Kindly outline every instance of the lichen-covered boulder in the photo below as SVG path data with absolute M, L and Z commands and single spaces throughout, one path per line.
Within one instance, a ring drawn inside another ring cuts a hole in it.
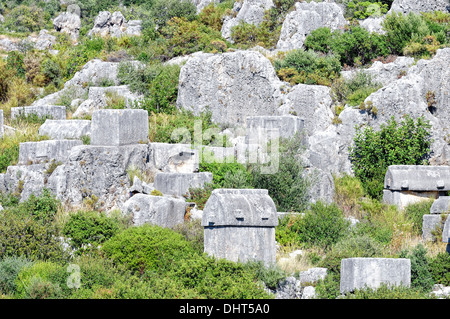
M 438 11 L 442 11 L 447 12 L 449 4 L 449 2 L 445 0 L 419 0 L 421 1 L 413 0 L 394 0 L 388 13 L 396 12 L 400 13 L 407 14 L 411 12 L 416 13 Z

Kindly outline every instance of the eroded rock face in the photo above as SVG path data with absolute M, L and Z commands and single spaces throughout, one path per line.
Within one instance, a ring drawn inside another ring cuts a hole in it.
M 219 54 L 200 53 L 191 56 L 181 69 L 179 81 L 179 89 L 176 107 L 191 110 L 196 114 L 210 109 L 213 121 L 220 123 L 239 124 L 245 124 L 246 116 L 274 115 L 280 104 L 281 88 L 285 83 L 280 81 L 271 63 L 260 52 L 246 51 L 238 51 Z
M 418 1 L 414 0 L 394 0 L 392 4 L 391 8 L 388 13 L 389 14 L 393 12 L 400 12 L 404 14 L 407 14 L 411 12 L 416 13 L 424 12 L 441 11 L 447 12 L 449 4 L 448 0 L 422 0 Z
M 344 17 L 342 9 L 335 3 L 319 2 L 321 3 L 313 2 L 297 2 L 295 5 L 295 10 L 289 13 L 283 23 L 279 40 L 277 44 L 277 49 L 286 51 L 289 50 L 301 48 L 308 34 L 321 27 L 327 27 L 333 30 L 343 28 L 347 22 Z
M 105 37 L 109 36 L 118 38 L 124 35 L 132 35 L 136 36 L 140 35 L 141 29 L 141 20 L 132 20 L 127 23 L 122 13 L 118 11 L 112 13 L 112 14 L 108 11 L 101 11 L 98 15 L 95 20 L 93 29 L 89 31 L 88 36 L 98 36 Z
M 68 33 L 71 39 L 75 41 L 78 39 L 81 26 L 81 21 L 80 16 L 74 13 L 64 12 L 59 15 L 53 20 L 53 25 L 56 31 Z
M 223 24 L 221 32 L 223 37 L 228 40 L 232 40 L 231 36 L 233 27 L 238 25 L 242 21 L 249 24 L 258 25 L 263 21 L 264 15 L 266 10 L 270 9 L 274 5 L 272 0 L 245 0 L 241 1 L 235 1 L 233 9 L 233 14 L 225 18 Z

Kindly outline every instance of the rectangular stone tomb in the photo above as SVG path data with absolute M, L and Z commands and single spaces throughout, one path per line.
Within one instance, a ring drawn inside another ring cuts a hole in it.
M 40 106 L 33 106 L 17 107 L 11 108 L 11 119 L 15 119 L 21 116 L 25 116 L 26 117 L 34 115 L 40 118 L 46 118 L 50 119 L 61 120 L 66 119 L 66 107 L 58 105 L 42 105 Z
M 154 188 L 159 191 L 166 195 L 172 195 L 181 197 L 189 192 L 189 188 L 196 188 L 203 187 L 205 183 L 211 183 L 213 179 L 212 173 L 208 172 L 203 172 L 199 173 L 157 173 L 154 179 Z
M 124 203 L 124 207 L 122 211 L 126 214 L 132 215 L 134 225 L 139 226 L 147 223 L 170 228 L 183 223 L 186 210 L 186 202 L 181 199 L 141 194 L 136 194 Z
M 150 143 L 149 146 L 153 165 L 158 170 L 169 173 L 191 173 L 198 172 L 199 168 L 199 154 L 198 150 L 192 149 L 190 144 L 180 144 L 158 143 Z
M 43 136 L 47 136 L 52 139 L 80 139 L 84 136 L 90 135 L 91 120 L 55 120 L 47 119 L 44 124 L 43 123 L 39 129 L 39 135 Z
M 443 195 L 450 190 L 450 166 L 436 166 L 414 165 L 393 165 L 388 168 L 385 177 L 383 195 L 384 202 L 403 208 L 409 204 L 424 200 L 431 198 L 435 199 Z
M 274 134 L 274 137 L 277 136 L 284 138 L 289 138 L 294 136 L 297 132 L 301 132 L 304 128 L 304 120 L 296 116 L 290 115 L 284 116 L 257 116 L 247 117 L 246 122 L 247 122 L 246 143 L 248 144 L 255 143 L 259 144 L 263 143 L 267 143 L 269 138 Z
M 267 266 L 274 264 L 276 260 L 275 228 L 278 224 L 278 218 L 275 204 L 268 194 L 268 190 L 258 189 L 214 189 L 203 210 L 202 223 L 204 230 L 204 251 L 208 254 L 217 258 L 222 258 L 236 262 L 261 261 Z
M 118 146 L 144 143 L 148 143 L 149 126 L 148 121 L 148 113 L 146 110 L 134 109 L 102 109 L 93 112 L 91 124 L 91 145 Z
M 82 141 L 78 140 L 44 140 L 46 141 L 32 142 L 28 142 L 20 143 L 19 148 L 19 165 L 25 165 L 49 162 L 53 160 L 57 162 L 65 162 L 69 155 L 72 148 L 79 145 L 82 145 Z
M 450 196 L 440 196 L 439 198 L 434 201 L 430 209 L 430 213 L 433 214 L 449 214 L 450 212 Z
M 374 289 L 379 288 L 382 284 L 386 284 L 389 286 L 401 286 L 409 287 L 411 282 L 411 263 L 410 259 L 404 258 L 349 258 L 341 260 L 341 268 L 340 291 L 342 293 L 352 292 L 358 289 L 369 288 Z

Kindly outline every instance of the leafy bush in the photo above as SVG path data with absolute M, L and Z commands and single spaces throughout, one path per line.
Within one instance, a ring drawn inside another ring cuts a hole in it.
M 176 0 L 156 0 L 151 9 L 153 18 L 155 22 L 159 29 L 165 26 L 169 20 L 175 17 L 181 18 L 185 18 L 187 21 L 191 21 L 195 19 L 197 10 L 195 5 L 191 2 L 180 1 Z
M 430 259 L 429 264 L 429 270 L 435 283 L 437 284 L 441 284 L 445 286 L 450 286 L 450 254 L 441 252 L 443 253 L 438 253 L 435 257 Z
M 129 228 L 117 234 L 103 244 L 102 251 L 117 264 L 123 264 L 131 270 L 142 273 L 146 270 L 152 271 L 168 269 L 172 267 L 174 263 L 192 254 L 194 250 L 190 243 L 186 241 L 183 236 L 169 229 L 157 226 L 147 225 Z
M 433 200 L 429 200 L 425 201 L 421 201 L 417 203 L 410 204 L 405 207 L 405 213 L 410 219 L 414 224 L 413 228 L 416 235 L 422 235 L 422 233 L 423 215 L 430 214 L 430 210 L 433 203 Z
M 339 78 L 334 81 L 332 85 L 332 93 L 335 100 L 343 105 L 357 106 L 361 104 L 370 94 L 378 90 L 382 86 L 379 84 L 374 82 L 371 75 L 363 71 L 359 71 L 355 75 L 348 79 Z
M 194 202 L 199 210 L 203 210 L 205 205 L 211 194 L 214 188 L 213 184 L 211 183 L 206 183 L 203 187 L 199 187 L 189 188 L 188 193 L 184 195 L 186 197 L 186 201 L 189 202 Z
M 411 261 L 411 287 L 414 288 L 421 289 L 428 292 L 433 288 L 434 283 L 431 272 L 430 273 L 428 260 L 426 256 L 427 250 L 422 246 L 424 245 L 419 244 L 413 248 L 410 254 L 406 251 L 402 252 L 399 257 L 402 258 L 409 258 Z
M 119 220 L 109 217 L 104 214 L 96 212 L 86 212 L 80 211 L 70 216 L 70 218 L 64 226 L 62 231 L 65 236 L 71 238 L 71 244 L 74 249 L 79 249 L 84 245 L 90 244 L 95 247 L 101 244 L 119 232 L 120 228 Z
M 310 84 L 331 85 L 330 81 L 339 75 L 341 68 L 338 58 L 332 55 L 322 56 L 310 50 L 306 51 L 301 49 L 291 51 L 282 59 L 275 60 L 274 64 L 278 75 L 282 80 L 295 84 L 301 83 Z
M 30 32 L 39 31 L 44 28 L 45 24 L 44 16 L 45 17 L 44 11 L 40 8 L 34 5 L 29 6 L 27 5 L 20 5 L 13 8 L 5 18 L 4 24 L 6 28 L 13 31 L 22 32 Z
M 345 216 L 352 216 L 360 219 L 360 201 L 364 194 L 364 190 L 360 181 L 360 180 L 355 177 L 346 174 L 340 177 L 334 177 L 335 191 L 334 197 L 334 201 L 343 212 Z
M 292 216 L 281 221 L 277 229 L 276 234 L 277 242 L 283 245 L 290 243 L 309 246 L 318 246 L 327 249 L 329 248 L 341 239 L 348 233 L 349 223 L 344 217 L 342 213 L 335 204 L 328 205 L 318 202 L 311 206 L 310 210 L 307 211 L 304 216 Z
M 302 162 L 298 156 L 300 149 L 301 138 L 297 136 L 290 139 L 280 139 L 278 158 L 278 168 L 277 172 L 270 175 L 261 170 L 262 164 L 251 164 L 250 171 L 253 176 L 253 188 L 258 188 L 267 189 L 270 197 L 273 199 L 278 211 L 286 212 L 291 211 L 301 212 L 308 206 L 308 193 L 310 182 L 303 174 L 304 170 Z
M 362 20 L 372 16 L 380 16 L 386 14 L 388 10 L 388 5 L 385 3 L 372 1 L 356 0 L 350 0 L 347 4 L 345 14 L 346 18 L 354 18 Z
M 13 295 L 16 291 L 16 279 L 18 275 L 22 268 L 29 266 L 32 262 L 29 260 L 21 256 L 21 257 L 12 256 L 10 257 L 5 257 L 2 259 L 0 259 L 0 293 L 9 295 Z
M 206 161 L 202 161 L 199 165 L 199 172 L 211 172 L 213 175 L 213 188 L 232 188 L 234 181 L 229 179 L 232 179 L 239 174 L 243 175 L 242 176 L 242 183 L 238 186 L 245 188 L 252 188 L 252 176 L 244 165 L 236 162 L 229 163 L 225 162 Z
M 419 289 L 410 288 L 405 286 L 390 286 L 384 283 L 382 283 L 377 289 L 369 288 L 356 289 L 353 293 L 345 295 L 344 299 L 395 299 L 429 299 L 431 298 L 429 294 Z
M 422 118 L 416 120 L 408 116 L 398 124 L 393 117 L 387 123 L 381 126 L 379 131 L 375 131 L 370 127 L 363 129 L 365 130 L 358 129 L 354 138 L 354 145 L 350 147 L 350 158 L 355 175 L 360 179 L 366 192 L 374 198 L 381 198 L 385 174 L 389 165 L 418 165 L 422 164 L 426 161 L 430 151 L 431 140 L 429 123 Z

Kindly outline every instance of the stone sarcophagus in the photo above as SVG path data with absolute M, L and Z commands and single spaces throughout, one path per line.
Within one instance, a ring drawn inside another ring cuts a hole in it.
M 395 205 L 402 209 L 408 205 L 429 198 L 436 199 L 440 196 L 444 196 L 450 189 L 450 166 L 436 166 L 414 165 L 393 165 L 388 168 L 385 176 L 383 196 L 384 202 Z
M 261 261 L 267 266 L 276 263 L 275 228 L 278 224 L 278 219 L 276 207 L 267 190 L 261 189 L 215 189 L 206 203 L 203 213 L 202 222 L 204 229 L 204 251 L 209 255 L 237 262 L 256 261 Z

